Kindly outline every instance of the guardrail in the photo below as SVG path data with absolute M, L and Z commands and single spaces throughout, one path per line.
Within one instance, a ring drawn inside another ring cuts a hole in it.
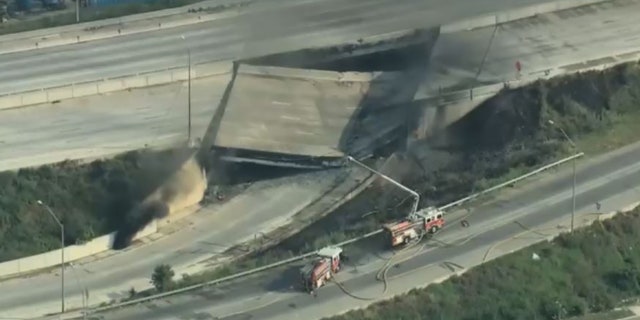
M 316 254 L 317 251 L 310 252 L 261 267 L 245 271 L 232 275 L 168 292 L 158 294 L 111 305 L 90 309 L 87 313 L 97 313 L 101 312 L 133 305 L 178 294 L 210 286 L 237 279 L 295 262 L 303 260 Z M 530 172 L 480 192 L 471 195 L 440 207 L 443 210 L 457 206 L 463 203 L 518 182 L 537 174 L 577 158 L 584 156 L 584 153 L 579 153 L 547 165 Z M 335 246 L 343 246 L 365 239 L 369 238 L 382 232 L 382 228 L 364 235 L 335 244 Z M 71 319 L 78 316 L 78 313 L 74 313 L 71 317 L 64 319 Z
M 0 278 L 6 278 L 19 276 L 26 273 L 49 268 L 60 265 L 60 257 L 61 249 L 57 249 L 46 252 L 0 263 Z M 94 255 L 111 249 L 117 232 L 113 232 L 108 234 L 94 238 L 82 244 L 69 245 L 64 248 L 65 258 L 66 263 L 68 263 Z M 148 236 L 157 232 L 157 223 L 153 221 L 134 236 L 133 240 L 137 240 Z
M 526 174 L 505 182 L 490 188 L 471 195 L 448 204 L 440 207 L 441 210 L 445 210 L 449 208 L 454 207 L 463 203 L 477 198 L 481 196 L 502 188 L 513 184 L 523 180 L 537 174 L 572 160 L 584 156 L 584 152 L 579 153 L 571 156 L 560 160 L 537 169 Z
M 178 67 L 172 67 L 158 71 L 142 72 L 122 76 L 66 85 L 41 89 L 18 93 L 12 93 L 0 95 L 0 110 L 44 103 L 54 103 L 61 100 L 114 92 L 134 88 L 139 88 L 172 83 L 178 81 L 186 81 L 189 77 L 188 66 L 182 66 Z M 191 67 L 191 78 L 193 79 L 224 74 L 231 74 L 233 67 L 233 63 L 226 61 L 197 64 Z

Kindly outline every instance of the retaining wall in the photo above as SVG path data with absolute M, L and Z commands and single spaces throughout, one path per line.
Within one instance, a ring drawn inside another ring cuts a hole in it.
M 176 213 L 196 205 L 203 199 L 206 188 L 206 175 L 195 159 L 196 151 L 192 150 L 189 154 L 163 184 L 156 189 L 145 201 L 161 201 L 165 194 L 172 193 L 171 199 L 163 199 L 168 202 L 169 212 L 167 217 L 153 221 L 135 235 L 134 240 L 140 239 L 156 233 L 158 228 L 187 215 L 174 216 Z M 12 276 L 59 265 L 61 260 L 61 249 L 6 262 L 0 263 L 0 278 Z M 111 249 L 116 232 L 95 238 L 84 244 L 65 247 L 65 262 L 70 262 L 97 254 Z
M 60 264 L 61 260 L 61 249 L 58 249 L 44 253 L 23 258 L 0 263 L 0 277 L 6 277 L 37 270 L 52 267 Z M 95 238 L 87 243 L 80 245 L 73 245 L 65 247 L 64 252 L 65 258 L 65 262 L 70 262 L 90 256 L 111 249 L 115 236 L 115 232 L 110 234 Z M 155 220 L 137 234 L 134 239 L 140 239 L 156 232 L 157 228 Z
M 61 100 L 125 90 L 134 88 L 138 88 L 171 83 L 177 81 L 186 81 L 188 78 L 188 66 L 180 67 L 145 73 L 138 73 L 115 78 L 111 78 L 88 82 L 71 84 L 57 87 L 45 88 L 38 90 L 0 95 L 0 110 L 37 104 L 50 103 L 54 103 Z M 191 69 L 191 75 L 192 79 L 225 74 L 232 73 L 233 63 L 224 61 L 193 65 Z

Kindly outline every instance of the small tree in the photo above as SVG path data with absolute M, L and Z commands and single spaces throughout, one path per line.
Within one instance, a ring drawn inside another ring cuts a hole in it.
M 163 264 L 155 267 L 151 277 L 151 283 L 153 284 L 157 291 L 162 292 L 169 290 L 173 285 L 173 280 L 174 272 L 170 265 Z

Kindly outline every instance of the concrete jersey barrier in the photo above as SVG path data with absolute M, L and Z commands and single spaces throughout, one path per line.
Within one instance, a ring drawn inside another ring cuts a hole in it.
M 71 84 L 62 86 L 12 94 L 0 95 L 0 110 L 44 103 L 55 103 L 61 100 L 107 93 L 135 88 L 139 88 L 167 84 L 178 81 L 186 81 L 188 78 L 188 68 L 184 66 L 146 73 L 139 73 L 120 77 L 88 82 Z M 191 79 L 227 74 L 232 72 L 233 66 L 233 62 L 221 62 L 205 63 L 191 66 Z
M 52 88 L 44 88 L 38 90 L 0 95 L 0 110 L 4 109 L 44 103 L 51 103 L 66 99 L 129 89 L 170 83 L 176 81 L 183 81 L 187 79 L 187 71 L 185 67 L 176 67 L 144 73 L 140 73 L 114 78 L 68 85 Z M 598 3 L 605 2 L 613 0 L 562 0 L 564 1 L 546 3 L 513 10 L 496 15 L 481 17 L 441 26 L 441 32 L 452 32 L 488 26 L 534 16 L 538 14 L 545 13 Z M 229 72 L 232 67 L 232 62 L 206 62 L 192 67 L 192 77 L 202 77 Z M 399 34 L 405 34 L 402 32 L 395 32 Z
M 61 260 L 61 249 L 57 249 L 52 251 L 0 263 L 0 277 L 10 277 L 24 273 L 52 267 L 60 264 Z M 83 244 L 67 246 L 64 250 L 65 262 L 71 262 L 80 259 L 102 252 L 106 251 L 111 249 L 115 236 L 115 232 L 95 238 L 88 242 Z M 137 233 L 133 240 L 145 237 L 156 232 L 157 228 L 155 221 Z
M 71 44 L 88 41 L 155 30 L 171 28 L 235 16 L 240 13 L 235 9 L 251 4 L 254 0 L 210 0 L 181 7 L 150 12 L 77 24 L 10 34 L 0 36 L 0 54 Z M 207 13 L 207 9 L 212 10 Z
M 169 178 L 145 199 L 143 203 L 161 201 L 162 194 L 166 193 L 167 189 L 176 184 L 185 184 L 185 179 L 189 181 L 199 180 L 198 184 L 193 182 L 190 188 L 174 194 L 173 199 L 168 205 L 170 214 L 165 218 L 153 221 L 134 236 L 133 240 L 141 239 L 157 232 L 159 226 L 167 223 L 173 219 L 172 214 L 196 204 L 202 200 L 206 186 L 206 175 L 197 163 L 194 157 L 196 153 L 194 151 Z M 48 268 L 60 264 L 61 258 L 61 249 L 51 251 L 6 262 L 0 263 L 0 278 L 13 276 L 37 270 Z M 112 233 L 95 238 L 85 244 L 68 246 L 64 248 L 65 262 L 69 262 L 91 256 L 111 249 L 116 233 Z

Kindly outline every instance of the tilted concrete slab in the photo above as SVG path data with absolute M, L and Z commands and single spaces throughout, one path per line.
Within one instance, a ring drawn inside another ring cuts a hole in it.
M 344 152 L 363 153 L 379 138 L 405 123 L 403 108 L 392 108 L 398 104 L 412 100 L 417 86 L 409 84 L 410 74 L 397 72 L 373 73 L 340 72 L 240 65 L 214 145 L 219 147 L 250 150 L 289 155 L 300 155 L 314 157 L 340 157 Z
M 589 69 L 601 69 L 623 62 L 640 59 L 640 25 L 636 22 L 640 6 L 640 0 L 624 0 L 607 2 L 574 9 L 541 15 L 492 27 L 480 28 L 475 30 L 441 34 L 433 50 L 429 69 L 415 97 L 421 110 L 418 123 L 412 124 L 413 138 L 421 138 L 456 121 L 496 94 L 507 85 L 511 87 L 525 85 L 533 81 Z M 518 73 L 516 64 L 519 60 L 522 71 Z
M 465 89 L 497 83 L 510 82 L 522 78 L 544 78 L 576 70 L 591 65 L 599 65 L 618 62 L 626 55 L 640 54 L 640 24 L 636 23 L 640 6 L 640 0 L 618 0 L 557 12 L 539 15 L 535 17 L 468 31 L 441 34 L 433 50 L 430 63 L 431 69 L 417 95 L 421 97 L 437 95 L 439 90 L 447 91 Z M 520 62 L 521 72 L 517 72 L 516 61 Z

